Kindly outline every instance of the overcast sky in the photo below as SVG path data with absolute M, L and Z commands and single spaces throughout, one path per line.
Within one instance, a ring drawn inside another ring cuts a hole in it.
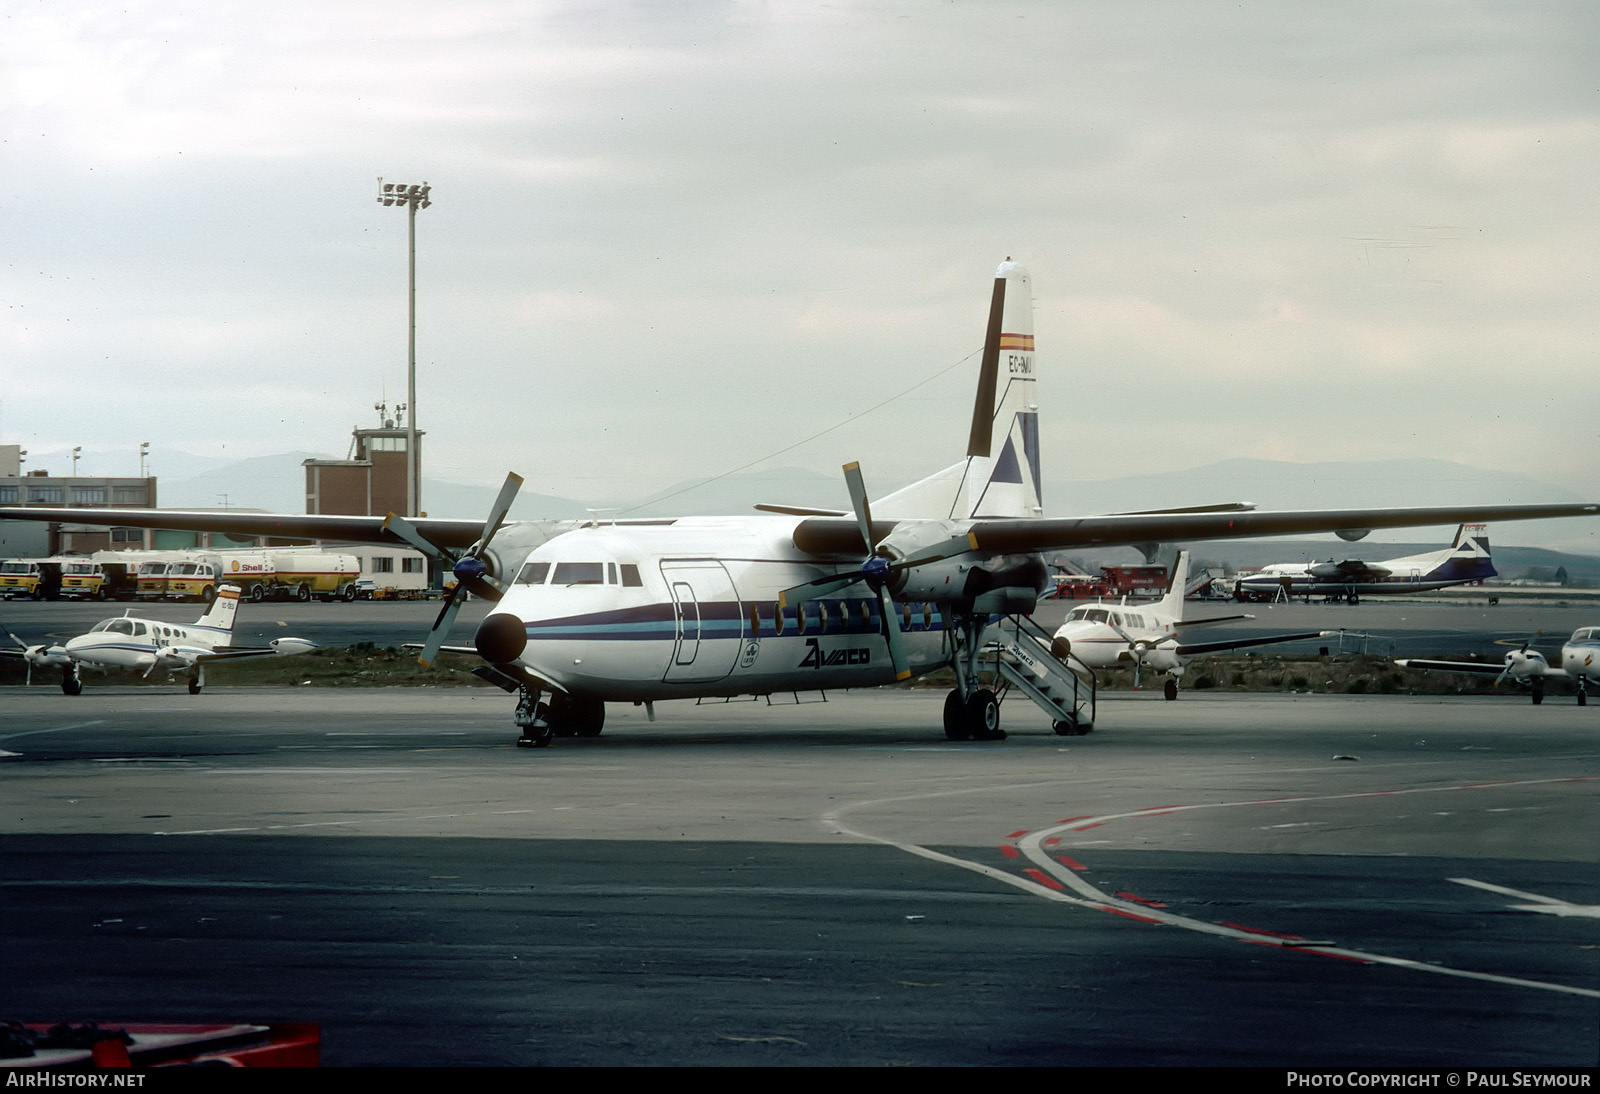
M 629 496 L 757 461 L 829 472 L 858 458 L 877 494 L 960 457 L 994 267 L 1011 255 L 1034 274 L 1044 456 L 1054 472 L 1083 480 L 1182 469 L 1238 455 L 1305 461 L 1426 456 L 1522 471 L 1590 498 L 1599 495 L 1600 6 L 1593 3 L 971 2 L 234 2 L 14 0 L 0 18 L 0 440 L 29 448 L 28 466 L 67 472 L 63 450 L 85 445 L 82 474 L 135 474 L 143 440 L 158 474 L 176 451 L 242 457 L 299 449 L 343 456 L 352 424 L 376 424 L 373 403 L 404 401 L 406 215 L 376 203 L 376 179 L 432 183 L 434 206 L 418 214 L 419 404 L 430 477 L 482 484 L 521 471 L 531 490 L 588 498 Z M 905 391 L 882 409 L 783 451 Z

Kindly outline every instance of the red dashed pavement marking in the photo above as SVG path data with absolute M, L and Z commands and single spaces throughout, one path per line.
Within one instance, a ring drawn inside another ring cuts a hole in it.
M 1158 908 L 1163 908 L 1168 906 L 1164 903 L 1124 891 L 1120 891 L 1115 893 L 1117 897 L 1125 899 L 1148 906 Z

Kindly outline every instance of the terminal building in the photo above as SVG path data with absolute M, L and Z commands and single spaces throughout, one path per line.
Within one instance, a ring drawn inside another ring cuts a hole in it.
M 22 471 L 24 452 L 19 445 L 0 445 L 0 505 L 108 508 L 153 507 L 157 506 L 157 481 L 155 477 L 103 477 L 55 476 L 45 469 Z M 65 553 L 88 553 L 100 550 L 152 548 L 154 533 L 146 529 L 104 528 L 23 521 L 0 522 L 0 557 L 43 557 Z

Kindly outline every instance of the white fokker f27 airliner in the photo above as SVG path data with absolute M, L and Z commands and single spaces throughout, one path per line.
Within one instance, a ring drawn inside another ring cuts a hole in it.
M 423 646 L 426 661 L 441 649 L 465 588 L 498 601 L 467 649 L 485 661 L 475 672 L 516 695 L 521 744 L 544 745 L 555 735 L 597 735 L 606 704 L 881 685 L 949 666 L 957 680 L 945 703 L 944 728 L 955 739 L 1001 737 L 997 694 L 979 678 L 989 637 L 998 636 L 1005 651 L 992 662 L 1004 692 L 1024 693 L 1047 711 L 1058 733 L 1078 733 L 1093 715 L 1081 679 L 1049 654 L 1050 635 L 1027 618 L 1050 583 L 1042 552 L 1084 547 L 1322 532 L 1358 538 L 1371 529 L 1598 514 L 1600 504 L 1262 512 L 1233 506 L 1067 518 L 1042 517 L 1035 357 L 1028 273 L 1008 260 L 995 279 L 967 455 L 959 464 L 870 504 L 858 466 L 845 467 L 854 514 L 779 508 L 766 515 L 645 521 L 503 523 L 521 479 L 510 475 L 487 521 L 354 517 L 0 508 L 0 517 L 371 542 L 407 542 L 451 563 L 460 583 Z
M 1315 596 L 1356 604 L 1362 594 L 1400 594 L 1441 589 L 1495 577 L 1487 531 L 1482 524 L 1461 524 L 1449 548 L 1377 562 L 1353 560 L 1306 563 L 1273 563 L 1235 583 L 1235 598 L 1242 601 Z

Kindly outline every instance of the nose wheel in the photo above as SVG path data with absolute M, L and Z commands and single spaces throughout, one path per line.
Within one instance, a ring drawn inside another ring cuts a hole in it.
M 520 692 L 514 720 L 521 732 L 517 742 L 517 747 L 536 748 L 548 747 L 554 735 L 549 705 L 539 701 L 540 695 L 539 691 L 523 687 Z

